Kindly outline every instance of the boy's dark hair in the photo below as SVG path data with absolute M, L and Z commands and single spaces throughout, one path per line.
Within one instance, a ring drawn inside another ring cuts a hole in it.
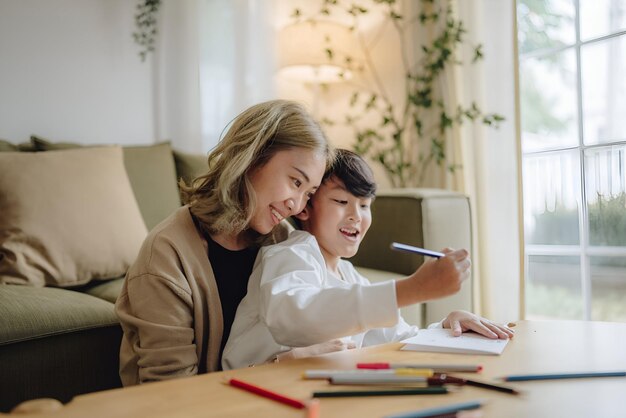
M 364 159 L 354 152 L 344 149 L 335 149 L 335 158 L 333 164 L 326 171 L 323 177 L 322 183 L 328 181 L 331 177 L 335 177 L 343 182 L 348 192 L 359 198 L 375 198 L 376 186 L 373 173 L 371 169 Z M 303 229 L 302 222 L 294 216 L 290 219 L 297 229 Z M 307 206 L 314 205 L 310 199 Z
M 354 152 L 344 149 L 336 149 L 335 159 L 333 165 L 325 172 L 322 183 L 326 181 L 331 177 L 335 177 L 343 182 L 347 190 L 356 197 L 364 198 L 372 198 L 375 196 L 376 186 L 372 170 L 363 158 Z

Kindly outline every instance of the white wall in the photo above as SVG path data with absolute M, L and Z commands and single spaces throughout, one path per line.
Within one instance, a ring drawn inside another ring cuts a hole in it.
M 0 0 L 0 138 L 22 143 L 35 134 L 57 141 L 70 141 L 88 144 L 104 143 L 139 144 L 170 140 L 175 148 L 190 152 L 205 153 L 216 144 L 225 126 L 241 111 L 254 103 L 275 98 L 273 79 L 274 68 L 271 18 L 274 0 L 164 0 L 159 14 L 157 51 L 141 63 L 138 53 L 140 49 L 132 37 L 137 0 Z
M 124 0 L 0 0 L 0 137 L 17 143 L 27 140 L 32 133 L 56 140 L 74 141 L 88 144 L 101 143 L 139 144 L 155 142 L 152 91 L 152 68 L 149 61 L 142 63 L 138 56 L 138 47 L 133 41 L 135 1 Z
M 151 55 L 157 76 L 154 86 L 156 113 L 156 137 L 177 141 L 177 148 L 190 152 L 202 152 L 200 109 L 201 104 L 199 72 L 199 29 L 198 2 L 194 0 L 169 0 L 162 3 L 159 19 L 159 32 L 156 52 Z

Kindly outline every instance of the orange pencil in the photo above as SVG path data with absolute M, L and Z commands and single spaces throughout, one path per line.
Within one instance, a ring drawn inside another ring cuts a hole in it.
M 317 399 L 313 399 L 309 402 L 307 410 L 307 418 L 319 418 L 319 407 L 320 409 L 319 400 Z

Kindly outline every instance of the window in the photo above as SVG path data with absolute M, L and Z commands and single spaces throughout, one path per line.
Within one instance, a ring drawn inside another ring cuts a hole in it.
M 522 163 L 526 265 L 525 290 L 526 317 L 530 319 L 552 318 L 615 321 L 626 321 L 626 0 L 517 0 L 521 124 L 522 128 Z

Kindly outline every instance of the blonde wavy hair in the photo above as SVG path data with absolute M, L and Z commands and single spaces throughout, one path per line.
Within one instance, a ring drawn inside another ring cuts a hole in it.
M 200 221 L 202 227 L 209 233 L 227 233 L 238 234 L 247 229 L 255 207 L 256 197 L 249 179 L 249 174 L 269 161 L 277 152 L 297 148 L 301 148 L 318 152 L 326 158 L 328 167 L 333 163 L 334 153 L 318 123 L 312 118 L 303 106 L 295 102 L 283 100 L 273 100 L 252 106 L 239 115 L 234 121 L 224 137 L 208 156 L 208 172 L 196 178 L 188 185 L 181 180 L 180 185 L 184 202 L 190 206 L 191 213 Z

